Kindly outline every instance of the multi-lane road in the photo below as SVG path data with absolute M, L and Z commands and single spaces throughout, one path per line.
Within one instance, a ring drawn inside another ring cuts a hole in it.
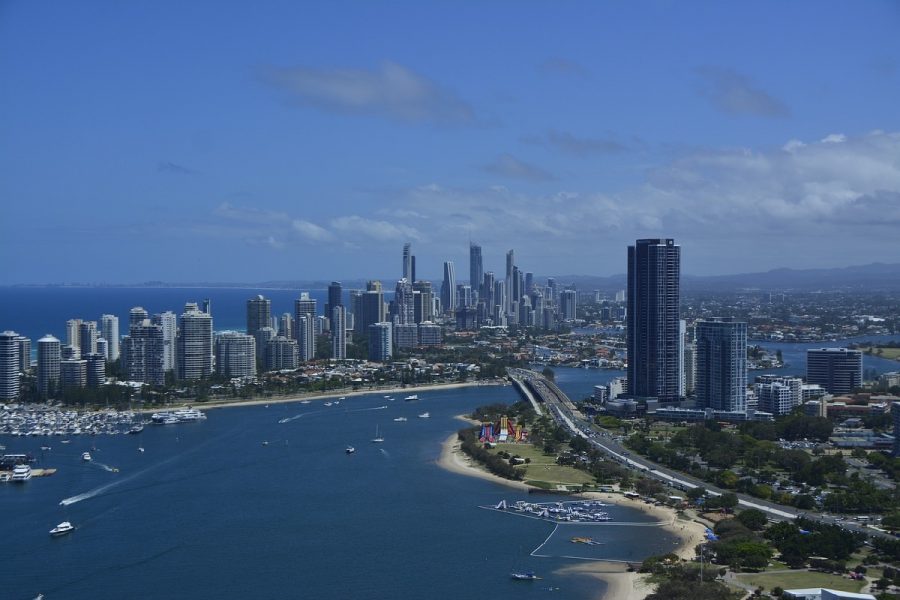
M 559 387 L 538 372 L 522 369 L 508 369 L 509 375 L 524 397 L 532 403 L 538 413 L 546 412 L 559 424 L 572 434 L 584 438 L 594 447 L 613 459 L 632 469 L 642 472 L 645 476 L 655 478 L 677 489 L 686 490 L 702 486 L 711 495 L 719 495 L 728 492 L 706 482 L 680 472 L 675 471 L 639 456 L 632 455 L 629 450 L 621 445 L 615 437 L 597 427 L 579 412 L 571 401 Z M 795 509 L 742 494 L 736 494 L 740 507 L 755 508 L 765 512 L 771 521 L 794 520 L 799 516 L 825 523 L 837 524 L 849 530 L 856 531 L 869 535 L 895 539 L 890 534 L 855 522 L 824 514 L 799 512 Z

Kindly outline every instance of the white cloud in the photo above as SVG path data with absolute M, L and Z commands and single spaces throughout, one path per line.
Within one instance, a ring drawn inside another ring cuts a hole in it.
M 291 102 L 333 112 L 375 115 L 410 123 L 466 124 L 475 121 L 474 112 L 470 106 L 449 90 L 404 66 L 391 62 L 384 62 L 379 68 L 372 70 L 344 68 L 313 68 L 309 67 L 271 68 L 262 71 L 260 76 L 263 81 L 281 90 Z
M 324 228 L 311 222 L 300 219 L 295 219 L 291 221 L 291 229 L 305 240 L 316 242 L 321 241 L 328 241 L 334 238 L 333 234 Z
M 420 240 L 422 235 L 413 227 L 387 221 L 364 218 L 356 215 L 334 218 L 330 223 L 333 229 L 345 235 L 349 236 L 351 241 L 360 237 L 368 238 L 379 241 Z

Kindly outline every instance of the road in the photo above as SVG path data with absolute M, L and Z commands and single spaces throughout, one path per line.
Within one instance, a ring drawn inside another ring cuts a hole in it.
M 509 368 L 508 372 L 516 386 L 527 398 L 531 396 L 544 405 L 552 418 L 571 433 L 586 439 L 596 448 L 629 468 L 643 472 L 645 476 L 652 477 L 678 489 L 686 490 L 698 487 L 704 487 L 709 494 L 718 496 L 728 491 L 686 474 L 675 471 L 639 456 L 634 456 L 612 436 L 597 427 L 580 413 L 562 390 L 539 373 L 530 370 Z M 793 508 L 743 494 L 736 494 L 740 506 L 747 508 L 756 508 L 766 513 L 770 520 L 779 521 L 793 520 L 800 516 L 823 523 L 837 524 L 848 530 L 889 539 L 897 539 L 888 533 L 860 525 L 856 522 L 840 520 L 836 517 L 818 513 L 806 513 Z

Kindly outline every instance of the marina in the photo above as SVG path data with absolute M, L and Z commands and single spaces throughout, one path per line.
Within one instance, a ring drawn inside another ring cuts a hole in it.
M 508 513 L 555 523 L 588 524 L 606 523 L 613 520 L 609 513 L 602 509 L 609 506 L 601 502 L 589 500 L 536 503 L 521 501 L 517 501 L 512 504 L 508 504 L 505 499 L 493 506 L 480 506 L 480 508 Z

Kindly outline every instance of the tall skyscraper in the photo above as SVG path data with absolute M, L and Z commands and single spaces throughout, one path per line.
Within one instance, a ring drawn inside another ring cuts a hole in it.
M 510 249 L 506 254 L 505 288 L 504 306 L 503 304 L 504 312 L 508 314 L 511 310 L 513 297 L 512 290 L 514 284 L 513 277 L 513 273 L 515 265 L 515 261 L 514 250 Z
M 411 243 L 405 243 L 403 247 L 402 268 L 402 278 L 412 282 L 413 273 L 411 247 Z
M 66 345 L 76 347 L 80 349 L 80 326 L 82 322 L 82 319 L 69 319 L 66 324 Z
M 577 294 L 576 290 L 567 289 L 562 291 L 560 295 L 560 307 L 561 319 L 565 321 L 571 321 L 576 318 L 577 310 Z
M 362 295 L 361 302 L 361 313 L 356 320 L 358 331 L 362 334 L 368 334 L 370 325 L 386 321 L 386 315 L 384 303 L 384 297 L 380 281 L 371 281 L 367 283 L 367 291 Z
M 88 387 L 98 387 L 106 382 L 106 358 L 101 352 L 89 354 L 85 357 L 86 367 L 86 382 Z
M 266 343 L 265 361 L 266 369 L 270 371 L 296 369 L 299 364 L 299 349 L 296 341 L 282 336 L 277 336 Z
M 863 368 L 862 351 L 843 348 L 807 349 L 807 384 L 820 384 L 829 394 L 846 394 L 862 386 Z
M 97 349 L 96 343 L 98 336 L 97 323 L 94 321 L 81 321 L 79 328 L 79 338 L 80 356 L 85 357 L 89 354 L 96 353 Z
M 470 276 L 469 281 L 473 294 L 477 295 L 483 283 L 483 278 L 484 274 L 483 267 L 482 249 L 480 245 L 476 244 L 470 242 Z
M 21 335 L 17 338 L 19 346 L 20 369 L 22 373 L 26 373 L 30 371 L 31 367 L 31 339 Z
M 293 340 L 295 328 L 294 329 L 293 318 L 290 313 L 283 313 L 279 321 L 278 330 L 278 335 L 289 340 Z
M 309 292 L 302 292 L 299 299 L 295 300 L 294 313 L 294 319 L 295 337 L 299 346 L 300 360 L 306 362 L 314 360 L 316 352 L 316 335 L 315 331 L 316 311 L 316 300 L 310 297 Z
M 14 400 L 18 398 L 20 390 L 20 368 L 21 362 L 19 354 L 20 345 L 18 340 L 20 336 L 15 331 L 3 331 L 0 335 L 0 400 Z
M 47 397 L 53 394 L 58 390 L 60 374 L 61 352 L 61 344 L 59 340 L 50 334 L 48 334 L 37 341 L 37 368 L 38 390 L 39 394 L 43 397 Z
M 681 386 L 682 362 L 680 351 L 680 247 L 671 239 L 643 239 L 628 247 L 627 346 L 629 394 L 634 397 L 654 397 L 663 402 L 678 401 Z
M 413 288 L 411 282 L 405 279 L 402 279 L 397 282 L 394 299 L 398 324 L 411 324 L 415 323 L 415 310 Z
M 210 314 L 199 309 L 196 303 L 186 303 L 184 312 L 180 318 L 180 324 L 177 342 L 177 352 L 178 374 L 179 378 L 185 380 L 194 380 L 208 378 L 213 373 L 213 322 Z
M 128 335 L 122 339 L 122 361 L 128 380 L 145 383 L 150 385 L 161 386 L 165 384 L 165 351 L 163 326 L 154 323 L 149 319 L 145 319 L 141 322 L 131 324 Z
M 256 377 L 256 341 L 253 335 L 238 332 L 229 331 L 218 334 L 215 342 L 216 370 L 219 374 L 229 377 Z
M 101 330 L 101 336 L 108 342 L 108 353 L 107 360 L 113 362 L 119 359 L 120 351 L 119 318 L 115 315 L 105 314 L 101 316 L 100 324 Z
M 414 299 L 414 319 L 416 323 L 421 323 L 425 321 L 433 321 L 434 317 L 434 301 L 432 285 L 430 281 L 422 281 L 420 280 L 413 283 Z
M 254 336 L 257 331 L 262 328 L 271 326 L 271 300 L 261 295 L 257 295 L 256 297 L 248 300 L 247 305 L 246 331 L 248 335 Z
M 335 307 L 344 305 L 342 297 L 343 294 L 341 282 L 336 281 L 332 281 L 328 288 L 328 299 L 325 308 L 325 315 L 330 319 L 332 318 L 333 310 Z M 332 323 L 332 331 L 335 329 Z
M 386 362 L 392 359 L 392 326 L 390 322 L 381 322 L 370 325 L 368 331 L 368 357 L 370 361 L 377 362 Z
M 153 314 L 152 323 L 161 327 L 162 331 L 162 345 L 163 367 L 164 371 L 170 371 L 175 370 L 176 366 L 177 342 L 177 316 L 172 310 L 157 314 Z
M 741 412 L 746 411 L 747 371 L 747 324 L 728 318 L 714 318 L 696 322 L 696 376 L 695 391 L 698 406 L 722 411 Z
M 441 297 L 442 309 L 445 313 L 454 314 L 456 307 L 456 287 L 454 266 L 452 261 L 447 261 L 443 263 L 443 279 L 441 289 Z
M 133 307 L 129 312 L 129 328 L 135 324 L 141 324 L 145 319 L 149 318 L 149 313 L 142 307 Z
M 66 390 L 84 388 L 87 383 L 87 359 L 74 359 L 72 360 L 64 360 L 60 361 L 60 390 Z
M 346 313 L 345 308 L 341 305 L 336 305 L 332 310 L 332 315 L 331 319 L 332 327 L 332 357 L 337 360 L 342 360 L 346 359 Z

